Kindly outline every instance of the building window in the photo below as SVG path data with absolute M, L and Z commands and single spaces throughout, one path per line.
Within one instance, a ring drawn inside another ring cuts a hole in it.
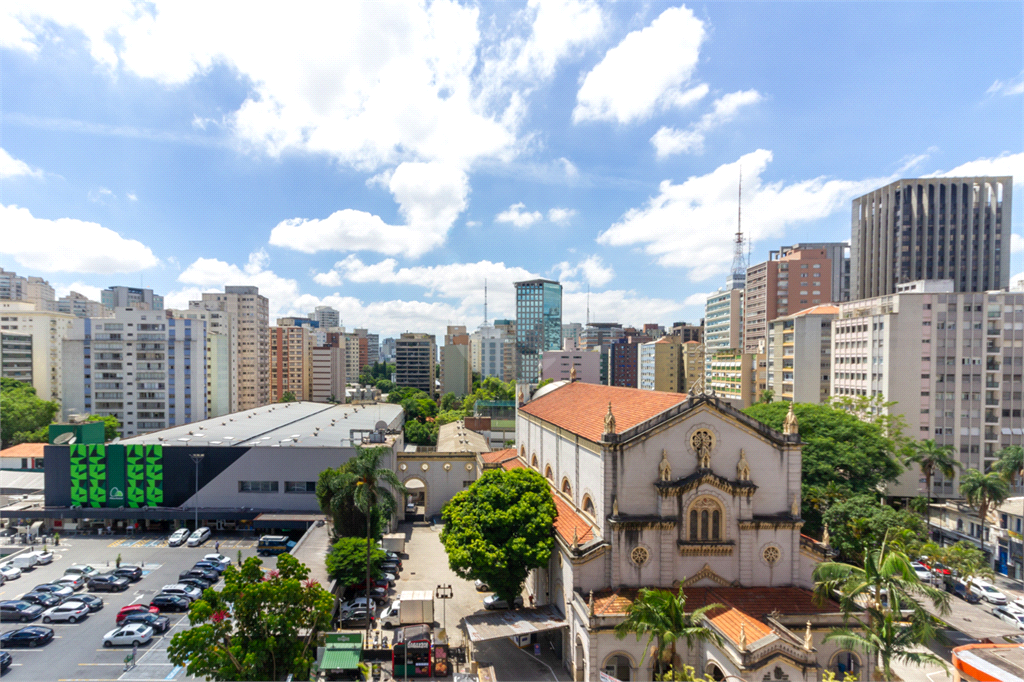
M 692 504 L 689 514 L 689 536 L 690 542 L 720 542 L 724 540 L 723 525 L 723 512 L 719 504 L 714 499 L 705 497 L 697 500 Z
M 567 478 L 563 478 L 561 489 L 563 494 L 565 494 L 571 498 L 572 494 L 571 484 Z
M 291 493 L 314 494 L 316 491 L 316 481 L 285 481 L 285 493 Z
M 275 480 L 273 481 L 238 481 L 239 492 L 249 492 L 272 493 L 279 492 L 279 482 Z
M 596 516 L 595 508 L 592 500 L 589 495 L 585 495 L 583 501 L 583 511 L 588 514 L 592 516 Z
M 546 478 L 553 481 L 553 474 L 552 469 L 550 465 L 547 465 L 545 471 L 545 478 Z

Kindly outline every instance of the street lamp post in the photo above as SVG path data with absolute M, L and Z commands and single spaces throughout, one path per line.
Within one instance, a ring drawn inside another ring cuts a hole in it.
M 451 584 L 448 585 L 438 585 L 435 592 L 435 597 L 440 600 L 442 600 L 443 608 L 443 627 L 447 637 L 446 626 L 446 602 L 453 597 L 453 590 Z
M 199 466 L 204 457 L 204 453 L 190 453 L 190 457 L 196 465 L 195 492 L 194 506 L 195 516 L 195 529 L 198 529 L 198 488 Z

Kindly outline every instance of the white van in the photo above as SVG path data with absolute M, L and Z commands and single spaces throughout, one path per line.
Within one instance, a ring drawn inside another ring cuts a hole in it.
M 17 568 L 24 570 L 34 568 L 38 563 L 38 558 L 34 552 L 22 554 L 12 557 L 11 562 Z

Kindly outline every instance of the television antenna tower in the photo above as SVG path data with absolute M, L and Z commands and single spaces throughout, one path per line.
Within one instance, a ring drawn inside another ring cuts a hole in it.
M 734 254 L 731 272 L 735 276 L 745 275 L 748 264 L 747 259 L 744 253 L 744 241 L 741 224 L 742 212 L 742 170 L 740 169 L 739 183 L 738 188 L 738 205 L 737 228 L 734 241 Z
M 485 277 L 484 294 L 483 319 L 484 326 L 486 326 L 488 317 L 487 312 L 487 280 Z

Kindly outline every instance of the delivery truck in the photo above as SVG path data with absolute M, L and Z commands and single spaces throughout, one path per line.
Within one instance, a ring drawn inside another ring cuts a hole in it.
M 434 622 L 433 607 L 433 593 L 429 591 L 403 591 L 399 599 L 392 602 L 380 615 L 380 622 L 383 627 L 396 627 L 414 624 L 429 624 Z

